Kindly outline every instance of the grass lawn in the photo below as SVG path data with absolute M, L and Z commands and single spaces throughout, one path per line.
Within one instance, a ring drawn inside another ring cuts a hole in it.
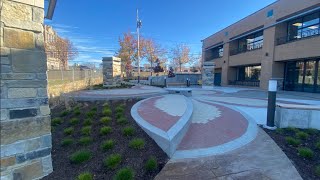
M 264 129 L 272 138 L 278 145 L 288 157 L 292 162 L 304 180 L 305 179 L 320 179 L 320 130 L 310 129 L 284 128 L 286 129 L 278 129 L 274 131 L 269 131 L 271 130 Z
M 153 179 L 160 171 L 168 161 L 168 157 L 148 135 L 135 123 L 130 114 L 131 108 L 138 100 L 127 100 L 129 101 L 89 102 L 83 102 L 74 104 L 72 108 L 67 110 L 64 106 L 59 106 L 52 110 L 52 127 L 53 145 L 52 150 L 53 166 L 54 172 L 43 179 L 47 180 L 92 179 Z

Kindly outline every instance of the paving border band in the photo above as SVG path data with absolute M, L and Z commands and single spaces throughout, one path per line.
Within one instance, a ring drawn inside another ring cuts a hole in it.
M 190 118 L 192 114 L 193 110 L 193 105 L 191 99 L 188 98 L 183 96 L 186 101 L 187 105 L 186 111 L 184 113 L 181 117 L 167 132 L 149 123 L 149 122 L 145 120 L 139 115 L 138 110 L 139 106 L 144 102 L 149 100 L 149 98 L 144 100 L 140 101 L 133 106 L 131 110 L 131 114 L 133 118 L 138 124 L 141 128 L 143 128 L 146 133 L 153 138 L 158 145 L 171 157 L 172 157 L 178 145 L 184 136 L 184 135 L 187 131 L 190 124 L 191 123 Z M 162 97 L 160 96 L 155 96 L 158 97 Z
M 249 115 L 235 107 L 216 102 L 201 100 L 207 102 L 211 104 L 215 104 L 223 106 L 236 111 L 238 112 L 245 117 L 248 122 L 248 127 L 246 131 L 242 136 L 224 144 L 212 147 L 189 150 L 180 150 L 176 151 L 171 160 L 175 160 L 192 158 L 196 158 L 223 154 L 239 148 L 247 144 L 248 144 L 256 138 L 258 130 L 257 124 L 256 123 Z

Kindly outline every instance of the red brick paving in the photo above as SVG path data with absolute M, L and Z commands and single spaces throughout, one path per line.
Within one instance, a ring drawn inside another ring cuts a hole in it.
M 217 118 L 204 124 L 200 123 L 192 123 L 188 131 L 182 140 L 178 147 L 178 150 L 188 150 L 202 148 L 206 148 L 220 145 L 229 142 L 242 136 L 246 131 L 248 127 L 248 122 L 242 114 L 238 112 L 223 106 L 205 102 L 199 101 L 200 102 L 205 103 L 209 105 L 215 106 L 222 112 L 220 117 Z
M 154 126 L 159 128 L 165 131 L 167 131 L 182 117 L 180 116 L 172 116 L 155 107 L 155 102 L 159 99 L 164 98 L 162 97 L 153 97 L 155 98 L 151 98 L 141 103 L 141 104 L 138 108 L 138 112 L 142 119 L 143 119 Z

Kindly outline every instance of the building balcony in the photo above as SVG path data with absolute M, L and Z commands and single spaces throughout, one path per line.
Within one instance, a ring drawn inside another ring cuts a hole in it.
M 234 49 L 230 50 L 230 56 L 232 56 L 243 53 L 247 53 L 246 52 L 255 50 L 262 49 L 263 45 L 263 41 L 259 42 L 257 42 L 250 44 L 246 45 L 241 48 Z
M 274 58 L 275 56 L 275 61 L 290 60 L 297 59 L 301 59 L 315 57 L 320 57 L 320 53 L 319 48 L 320 50 L 320 35 L 318 34 L 293 40 L 283 40 L 277 39 L 277 46 L 275 46 L 275 53 Z
M 318 29 L 311 29 L 313 30 L 306 31 L 300 32 L 302 33 L 297 34 L 297 36 L 292 37 L 286 36 L 278 38 L 277 37 L 276 44 L 276 45 L 280 45 L 289 43 L 301 40 L 303 40 L 316 37 L 319 36 L 320 36 L 320 30 Z

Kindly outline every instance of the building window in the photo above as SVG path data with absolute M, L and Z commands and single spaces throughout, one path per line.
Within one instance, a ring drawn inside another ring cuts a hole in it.
M 244 67 L 239 67 L 237 73 L 237 81 L 260 81 L 261 71 L 261 66 L 242 66 Z
M 263 46 L 263 31 L 259 31 L 259 32 L 251 34 L 245 37 L 238 40 L 237 41 L 237 48 L 230 50 L 230 55 L 234 55 L 248 51 L 249 51 L 262 48 Z
M 267 17 L 272 17 L 274 13 L 273 10 L 269 10 L 267 13 Z
M 295 61 L 291 61 L 286 63 L 285 74 L 285 79 L 284 86 L 285 90 L 292 91 L 316 92 L 320 92 L 319 79 L 320 68 L 319 65 L 319 60 L 315 59 L 316 60 Z
M 317 35 L 319 35 L 320 17 L 320 12 L 317 12 L 303 17 L 301 17 L 292 21 L 288 22 L 288 40 L 290 41 L 303 38 L 312 36 Z
M 205 61 L 209 61 L 214 59 L 223 57 L 223 45 L 220 45 L 220 46 L 209 49 L 205 51 Z

